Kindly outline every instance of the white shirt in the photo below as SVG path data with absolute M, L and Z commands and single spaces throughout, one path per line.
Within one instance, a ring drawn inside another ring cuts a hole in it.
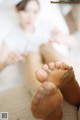
M 45 43 L 47 43 L 49 36 L 49 34 L 46 29 L 46 33 L 45 30 L 40 28 L 39 26 L 35 27 L 35 31 L 32 33 L 25 34 L 19 26 L 15 27 L 6 37 L 5 40 L 4 40 L 9 48 L 10 51 L 16 51 L 14 52 L 24 53 L 26 51 L 38 51 L 38 47 L 39 49 L 40 44 Z M 0 90 L 2 90 L 8 88 L 14 87 L 16 85 L 21 84 L 24 78 L 23 77 L 23 62 L 20 61 L 20 62 L 14 65 L 11 65 L 5 68 L 0 74 Z
M 42 26 L 41 27 L 39 26 L 35 27 L 35 31 L 31 33 L 25 33 L 21 28 L 17 26 L 17 27 L 13 29 L 9 35 L 7 36 L 5 40 L 7 44 L 10 48 L 11 50 L 16 51 L 22 53 L 25 51 L 38 51 L 39 46 L 43 43 L 47 43 L 49 38 L 50 38 L 50 33 L 45 28 L 41 28 Z

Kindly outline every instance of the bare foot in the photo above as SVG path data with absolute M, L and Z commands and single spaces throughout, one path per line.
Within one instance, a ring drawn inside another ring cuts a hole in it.
M 43 83 L 39 89 L 37 91 L 32 101 L 32 104 L 31 109 L 34 117 L 38 118 L 42 118 L 46 120 L 54 120 L 52 119 L 58 117 L 53 114 L 55 113 L 60 113 L 59 116 L 61 117 L 62 115 L 59 107 L 60 107 L 61 104 L 63 100 L 63 97 L 61 93 L 53 83 L 49 82 L 44 82 L 46 83 Z M 49 115 L 52 117 L 50 119 Z M 52 115 L 50 115 L 51 114 L 52 112 Z M 59 108 L 59 112 L 58 110 Z
M 54 83 L 61 91 L 65 99 L 70 103 L 74 105 L 80 105 L 80 88 L 76 80 L 75 81 L 75 77 L 74 73 L 73 68 L 65 64 L 65 63 L 60 62 L 52 63 L 54 62 L 50 63 L 48 64 L 50 65 L 46 65 L 42 66 L 42 70 L 37 71 L 36 73 L 36 77 L 37 77 L 39 81 L 43 83 L 44 81 L 48 81 Z
M 64 63 L 60 62 L 52 63 L 54 62 L 50 63 L 48 64 L 50 65 L 46 65 L 46 64 L 42 66 L 42 70 L 37 71 L 36 73 L 36 77 L 38 77 L 38 80 L 43 83 L 44 81 L 48 81 L 53 83 L 59 88 L 63 87 L 63 86 L 72 80 L 75 79 L 74 72 L 72 68 L 72 67 L 69 66 Z
M 43 83 L 41 87 L 37 92 L 34 97 L 32 103 L 32 112 L 34 116 L 38 118 L 42 118 L 46 120 L 51 120 L 55 119 L 57 120 L 61 120 L 62 114 L 61 116 L 61 111 L 60 107 L 62 100 L 62 95 L 63 93 L 64 98 L 69 102 L 72 104 L 77 105 L 79 105 L 80 103 L 80 89 L 78 84 L 76 80 L 75 79 L 74 72 L 72 68 L 65 64 L 61 62 L 56 62 L 55 64 L 53 63 L 48 64 L 50 65 L 46 65 L 42 66 L 42 69 L 36 72 L 36 76 L 38 80 L 42 83 Z M 61 92 L 59 90 L 60 88 Z M 62 91 L 62 94 L 61 93 Z
M 40 70 L 36 72 L 36 76 L 39 81 L 43 83 L 41 87 L 38 90 L 35 95 L 33 99 L 31 108 L 32 110 L 33 115 L 37 118 L 45 118 L 45 120 L 51 119 L 53 120 L 54 117 L 55 119 L 54 115 L 55 117 L 56 115 L 56 120 L 57 120 L 57 117 L 59 117 L 55 114 L 58 114 L 58 110 L 60 111 L 59 109 L 63 98 L 61 93 L 57 87 L 60 87 L 61 86 L 60 82 L 61 84 L 60 80 L 67 71 L 68 67 L 67 65 L 64 66 L 64 64 L 61 69 L 61 66 L 61 64 L 57 63 L 54 65 L 54 63 L 50 63 L 48 67 L 48 65 L 44 65 L 41 70 Z M 59 112 L 60 113 L 59 116 L 62 114 Z M 63 67 L 65 68 L 63 69 L 62 69 Z M 60 66 L 60 70 L 59 68 Z M 57 113 L 56 111 L 57 109 Z
M 62 116 L 63 116 L 61 107 L 57 109 L 56 110 L 51 112 L 44 120 L 62 120 Z

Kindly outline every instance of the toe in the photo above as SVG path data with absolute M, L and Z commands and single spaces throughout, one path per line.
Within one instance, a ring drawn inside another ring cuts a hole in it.
M 45 95 L 51 95 L 56 94 L 57 89 L 55 85 L 53 83 L 49 82 L 45 82 L 42 86 L 43 86 L 45 93 Z
M 48 66 L 47 64 L 46 64 L 42 66 L 42 69 L 49 74 L 51 71 Z
M 41 69 L 41 70 L 36 71 L 35 75 L 36 73 L 36 77 L 39 82 L 43 82 L 47 80 L 48 74 L 48 73 Z
M 61 69 L 62 67 L 62 62 L 55 62 L 55 64 L 54 64 L 56 68 Z
M 62 62 L 55 62 L 55 67 L 59 69 L 67 70 L 69 67 L 66 63 Z
M 66 70 L 70 67 L 68 65 L 63 62 L 62 64 L 62 68 L 65 70 Z
M 50 65 L 48 65 L 51 70 L 54 70 L 54 63 L 52 62 L 50 63 L 48 64 Z

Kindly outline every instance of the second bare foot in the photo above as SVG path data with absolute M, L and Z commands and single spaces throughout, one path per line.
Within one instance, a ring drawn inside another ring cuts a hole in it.
M 72 68 L 72 67 L 69 66 L 64 63 L 60 62 L 54 62 L 56 63 L 51 62 L 53 63 L 49 63 L 49 65 L 46 64 L 42 66 L 42 69 L 37 71 L 36 73 L 36 77 L 37 77 L 39 81 L 43 83 L 43 82 L 48 81 L 53 83 L 59 88 L 63 87 L 64 85 L 70 82 L 70 81 L 75 79 L 74 72 Z
M 46 120 L 48 120 L 47 116 L 52 112 L 55 112 L 60 106 L 63 100 L 63 97 L 60 91 L 56 87 L 53 83 L 49 82 L 46 82 L 42 84 L 42 85 L 37 91 L 32 101 L 32 104 L 31 109 L 34 117 L 39 118 L 46 118 Z

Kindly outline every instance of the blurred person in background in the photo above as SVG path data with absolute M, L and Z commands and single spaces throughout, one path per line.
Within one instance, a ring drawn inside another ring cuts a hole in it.
M 59 57 L 60 55 L 61 54 L 56 51 L 58 50 L 59 52 L 62 47 L 64 49 L 67 48 L 66 52 L 67 50 L 68 52 L 68 48 L 67 46 L 71 47 L 71 45 L 74 46 L 75 44 L 71 41 L 70 40 L 71 38 L 72 37 L 67 34 L 66 35 L 62 33 L 58 30 L 54 28 L 54 30 L 50 29 L 50 27 L 45 27 L 49 25 L 46 25 L 46 26 L 40 23 L 41 22 L 37 23 L 36 20 L 39 13 L 40 7 L 39 1 L 31 0 L 23 0 L 18 3 L 15 8 L 17 15 L 19 19 L 19 24 L 8 34 L 4 40 L 0 41 L 1 47 L 1 68 L 0 66 L 1 71 L 3 71 L 1 75 L 1 78 L 4 82 L 4 74 L 8 75 L 7 72 L 9 69 L 10 68 L 15 69 L 16 67 L 16 70 L 14 70 L 16 75 L 17 76 L 13 75 L 14 72 L 12 72 L 12 83 L 12 87 L 14 83 L 15 85 L 17 80 L 19 82 L 20 82 L 22 78 L 20 73 L 19 75 L 19 71 L 21 71 L 21 69 L 18 70 L 18 67 L 23 66 L 22 63 L 22 61 L 24 61 L 26 54 L 28 58 L 29 57 L 28 53 L 29 51 L 31 55 L 32 54 L 33 57 L 30 59 L 33 59 L 35 53 L 35 58 L 34 62 L 36 59 L 40 59 L 39 61 L 39 62 L 43 61 L 41 59 L 42 59 L 40 54 L 39 51 L 42 47 L 39 49 L 40 45 L 44 43 L 53 43 L 54 51 L 54 61 L 57 60 L 56 55 Z M 11 85 L 8 84 L 10 84 L 11 80 L 9 82 L 9 80 L 11 77 L 8 76 L 6 81 L 5 86 L 7 85 L 7 87 Z M 63 51 L 62 49 L 62 53 L 66 54 L 67 53 Z M 42 54 L 43 52 L 46 56 L 46 53 L 42 50 Z M 27 66 L 27 70 L 29 65 L 29 67 L 30 67 L 29 63 Z M 33 52 L 34 51 L 33 55 L 31 52 Z M 13 64 L 16 63 L 16 65 Z M 33 77 L 30 78 L 33 79 Z M 62 45 L 65 44 L 67 45 Z M 52 36 L 51 34 L 52 32 Z M 42 64 L 41 62 L 40 64 Z M 14 81 L 15 79 L 15 83 Z M 49 46 L 50 48 L 50 45 Z

